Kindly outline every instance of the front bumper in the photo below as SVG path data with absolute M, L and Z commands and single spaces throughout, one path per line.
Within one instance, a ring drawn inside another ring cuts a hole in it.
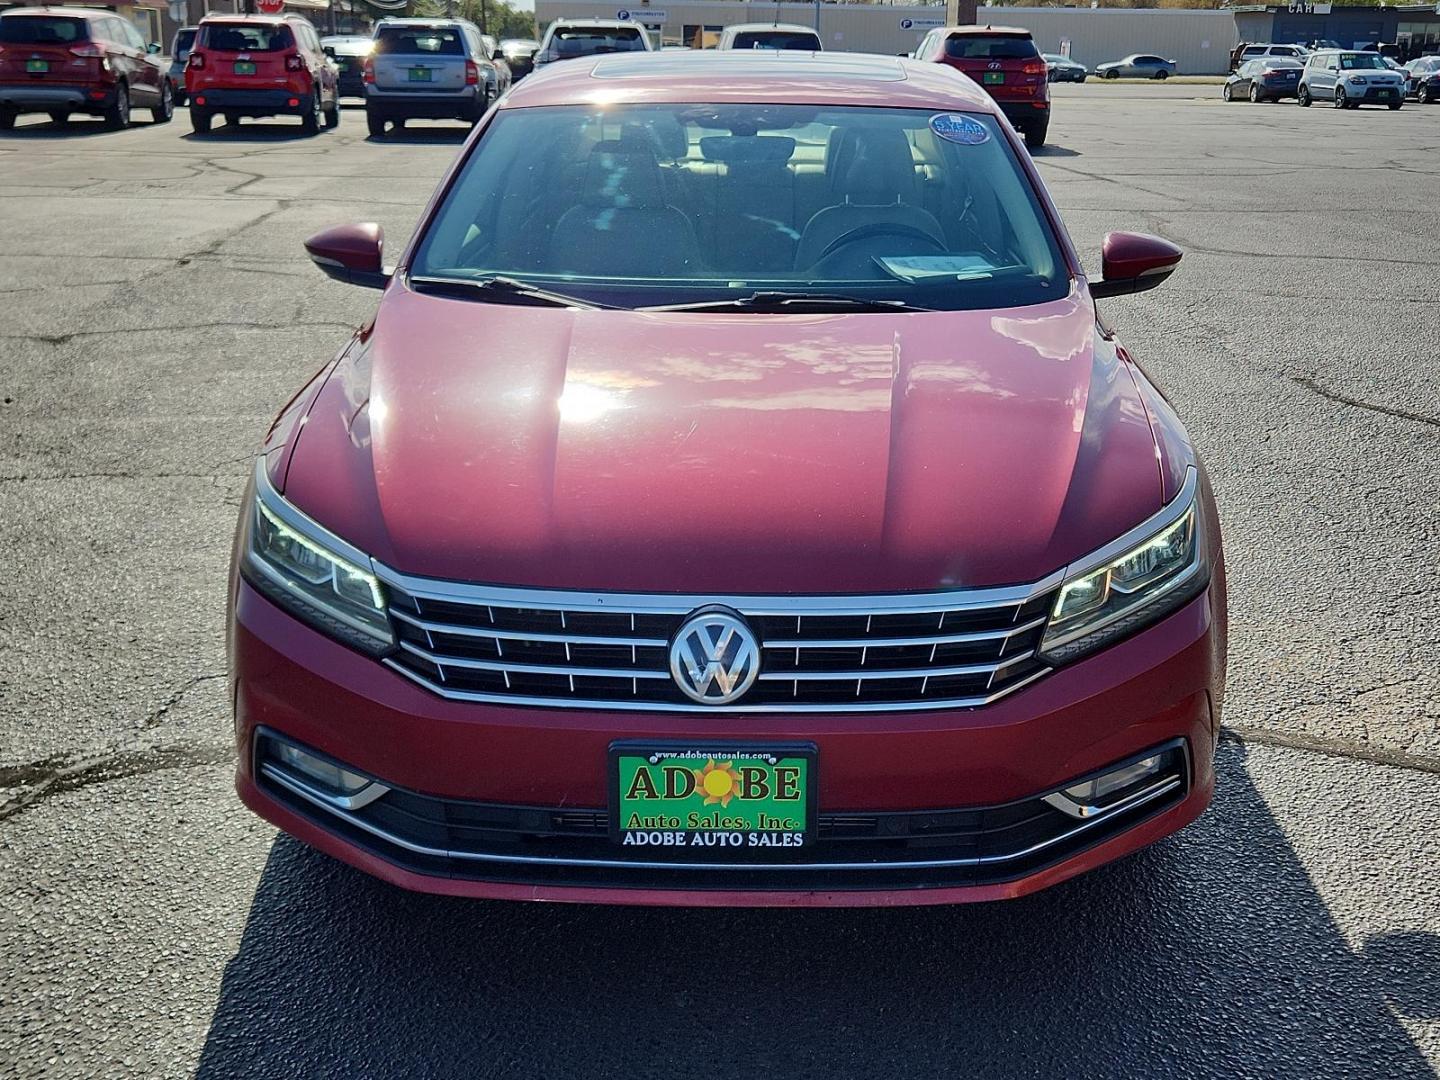
M 294 836 L 372 874 L 413 890 L 479 897 L 686 905 L 856 905 L 944 903 L 1018 896 L 1055 883 L 1151 843 L 1196 818 L 1209 803 L 1224 661 L 1223 635 L 1211 606 L 1223 592 L 1223 571 L 1206 593 L 1157 625 L 986 708 L 939 713 L 674 715 L 536 709 L 446 701 L 293 620 L 242 581 L 236 581 L 230 643 L 238 757 L 237 789 L 252 809 Z M 819 815 L 830 823 L 799 868 L 722 870 L 631 866 L 604 837 L 607 747 L 615 738 L 710 741 L 718 736 L 757 743 L 804 740 L 819 748 Z M 1184 749 L 1183 782 L 1128 812 L 1071 835 L 1064 822 L 1042 821 L 1036 798 L 1076 779 L 1169 743 Z M 271 730 L 394 786 L 399 795 L 385 811 L 407 818 L 363 818 L 388 837 L 333 812 L 256 770 L 256 736 Z M 922 835 L 924 821 L 947 821 L 991 853 L 1015 857 L 976 862 L 952 840 Z M 450 856 L 458 850 L 533 852 L 536 842 L 570 861 L 503 861 Z M 542 838 L 559 812 L 573 828 L 558 840 Z M 1019 829 L 1010 839 L 978 837 L 992 824 Z M 457 842 L 454 826 L 466 822 L 484 827 Z M 870 829 L 868 844 L 835 828 Z M 1064 831 L 1068 834 L 1031 852 L 1029 847 Z

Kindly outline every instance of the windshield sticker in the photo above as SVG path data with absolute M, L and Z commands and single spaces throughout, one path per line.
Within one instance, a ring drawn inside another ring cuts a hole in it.
M 984 124 L 972 117 L 964 114 L 947 113 L 933 115 L 929 122 L 930 129 L 939 137 L 953 143 L 972 146 L 988 142 L 991 137 L 990 131 Z
M 886 271 L 897 279 L 911 283 L 936 279 L 964 280 L 990 278 L 998 268 L 993 263 L 977 255 L 960 254 L 929 256 L 875 257 L 875 261 Z

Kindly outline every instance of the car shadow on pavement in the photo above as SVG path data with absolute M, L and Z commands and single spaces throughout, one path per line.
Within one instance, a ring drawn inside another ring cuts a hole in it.
M 472 128 L 467 125 L 439 125 L 416 128 L 409 126 L 399 131 L 392 130 L 380 137 L 369 136 L 367 142 L 378 145 L 395 144 L 430 145 L 448 143 L 461 143 L 470 135 Z
M 188 142 L 203 144 L 210 142 L 223 143 L 251 142 L 268 143 L 300 141 L 323 137 L 325 130 L 314 136 L 308 135 L 298 123 L 258 123 L 252 122 L 234 126 L 227 123 L 217 123 L 209 132 L 202 134 L 187 130 L 182 137 Z
M 753 1077 L 1160 1076 L 1433 1076 L 1394 1014 L 1430 1018 L 1440 1013 L 1440 939 L 1425 933 L 1385 934 L 1352 951 L 1245 771 L 1245 749 L 1227 742 L 1220 751 L 1221 791 L 1212 810 L 1187 832 L 1110 867 L 1017 902 L 940 908 L 829 910 L 656 909 L 476 902 L 407 894 L 280 836 L 272 847 L 237 955 L 228 963 L 198 1070 L 199 1078 L 322 1076 Z
M 47 119 L 40 123 L 26 123 L 22 116 L 14 128 L 0 132 L 0 141 L 26 139 L 30 140 L 67 139 L 116 133 L 114 129 L 107 126 L 103 119 L 84 117 L 70 120 L 61 125 Z M 143 127 L 150 126 L 145 119 L 137 117 L 135 126 Z
M 1083 156 L 1081 152 L 1052 143 L 1048 143 L 1039 149 L 1030 151 L 1032 157 L 1044 158 L 1051 157 L 1074 157 Z

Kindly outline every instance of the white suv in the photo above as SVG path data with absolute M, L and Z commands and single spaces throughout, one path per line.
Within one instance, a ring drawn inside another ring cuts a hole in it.
M 637 22 L 631 21 L 596 19 L 557 19 L 548 26 L 534 60 L 537 67 L 554 61 L 614 52 L 655 51 L 649 33 Z
M 1307 59 L 1297 92 L 1298 104 L 1308 107 L 1314 101 L 1331 101 L 1336 108 L 1357 108 L 1362 104 L 1383 104 L 1394 110 L 1400 109 L 1404 101 L 1406 79 L 1404 75 L 1391 69 L 1380 54 L 1367 51 L 1341 50 L 1323 50 L 1315 53 Z

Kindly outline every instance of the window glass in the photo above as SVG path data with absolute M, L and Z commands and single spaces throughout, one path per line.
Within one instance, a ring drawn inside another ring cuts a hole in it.
M 438 27 L 388 26 L 380 28 L 375 37 L 374 53 L 378 55 L 391 54 L 416 55 L 461 55 L 465 52 L 459 29 L 454 27 Z
M 799 33 L 768 31 L 738 33 L 733 40 L 733 49 L 769 49 L 785 51 L 816 51 L 820 49 L 818 38 L 812 33 Z
M 611 27 L 571 26 L 556 29 L 549 46 L 560 58 L 571 58 L 606 53 L 630 51 L 644 51 L 645 45 L 637 27 Z
M 260 52 L 285 50 L 293 47 L 294 39 L 289 27 L 229 22 L 214 22 L 202 26 L 200 32 L 201 47 L 224 52 Z
M 173 50 L 176 55 L 188 52 L 192 46 L 195 36 L 195 30 L 191 29 L 183 29 L 177 33 L 173 46 Z
M 1040 54 L 1032 39 L 1025 37 L 998 35 L 955 35 L 946 40 L 946 56 L 955 59 L 1020 59 L 1036 57 Z
M 86 21 L 80 19 L 50 16 L 39 16 L 10 14 L 0 18 L 0 43 L 20 45 L 63 45 L 87 39 Z
M 1375 69 L 1388 70 L 1388 66 L 1379 54 L 1369 53 L 1351 53 L 1340 56 L 1340 67 L 1345 70 L 1368 70 Z
M 466 161 L 418 249 L 412 274 L 463 279 L 502 274 L 629 308 L 724 299 L 758 290 L 818 291 L 905 300 L 918 306 L 947 309 L 1031 304 L 1066 296 L 1070 277 L 1050 227 L 998 117 L 976 114 L 942 123 L 931 110 L 783 105 L 650 104 L 603 107 L 541 107 L 501 112 Z

